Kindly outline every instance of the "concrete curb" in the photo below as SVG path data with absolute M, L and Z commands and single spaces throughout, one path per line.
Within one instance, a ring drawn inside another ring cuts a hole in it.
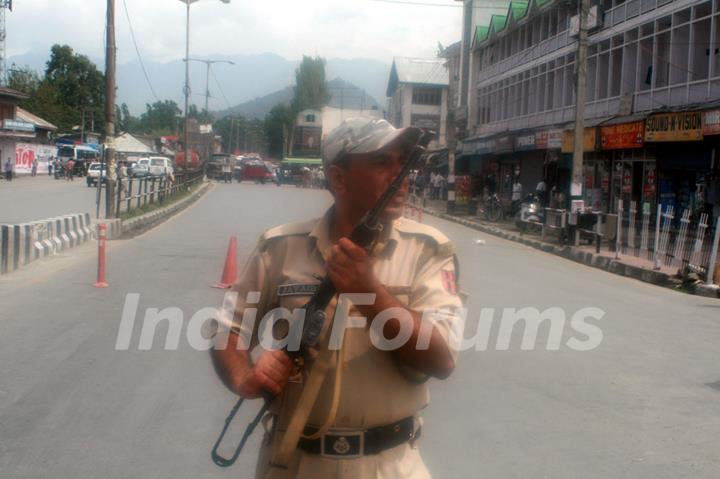
M 572 246 L 557 246 L 499 229 L 499 228 L 485 225 L 460 217 L 438 212 L 430 208 L 407 204 L 409 208 L 416 208 L 427 214 L 453 222 L 481 232 L 526 245 L 544 252 L 551 254 L 595 268 L 655 285 L 675 289 L 682 282 L 665 273 L 646 269 L 626 264 L 616 260 L 589 252 L 579 250 Z M 714 298 L 720 298 L 720 288 L 716 285 L 709 286 L 703 285 L 698 285 L 684 290 L 691 294 Z
M 212 187 L 212 183 L 206 182 L 189 196 L 167 206 L 143 215 L 126 220 L 117 219 L 104 222 L 108 225 L 108 239 L 130 238 L 144 232 L 165 221 L 170 217 L 186 208 L 196 201 Z
M 60 217 L 18 224 L 6 224 L 0 225 L 0 274 L 8 274 L 23 267 L 40 258 L 57 254 L 57 252 L 74 248 L 90 240 L 93 234 L 85 225 L 89 224 L 90 218 L 89 213 L 67 215 Z

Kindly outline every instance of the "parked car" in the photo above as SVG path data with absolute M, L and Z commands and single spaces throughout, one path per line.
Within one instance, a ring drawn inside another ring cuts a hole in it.
M 137 178 L 149 176 L 150 159 L 149 158 L 142 158 L 136 162 L 132 169 L 132 176 Z
M 95 162 L 90 164 L 88 169 L 86 178 L 87 186 L 90 187 L 96 186 L 98 179 L 101 179 L 102 183 L 106 183 L 106 170 L 104 165 L 97 162 Z
M 170 159 L 163 157 L 149 157 L 149 175 L 151 176 L 158 177 L 171 176 L 174 170 Z
M 274 182 L 273 173 L 263 161 L 259 160 L 244 161 L 241 173 L 241 181 L 253 181 L 257 183 Z

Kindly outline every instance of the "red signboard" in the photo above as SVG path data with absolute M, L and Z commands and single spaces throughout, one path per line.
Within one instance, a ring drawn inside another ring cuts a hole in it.
M 644 122 L 638 122 L 628 123 L 601 127 L 600 131 L 601 139 L 601 148 L 604 150 L 641 148 L 643 146 L 644 132 Z
M 720 135 L 720 109 L 716 109 L 714 110 L 710 110 L 703 112 L 703 135 Z

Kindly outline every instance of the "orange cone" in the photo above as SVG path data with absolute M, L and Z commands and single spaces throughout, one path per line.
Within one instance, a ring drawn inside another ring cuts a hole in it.
M 231 288 L 237 277 L 237 237 L 233 235 L 230 239 L 221 281 L 218 283 L 212 286 L 213 288 L 226 289 Z

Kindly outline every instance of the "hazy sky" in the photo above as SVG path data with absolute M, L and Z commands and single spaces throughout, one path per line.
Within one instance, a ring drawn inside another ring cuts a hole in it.
M 232 0 L 229 5 L 217 0 L 199 0 L 191 6 L 191 55 L 206 56 L 255 54 L 269 52 L 291 59 L 298 59 L 304 54 L 316 54 L 330 58 L 371 58 L 390 62 L 393 56 L 434 57 L 438 41 L 446 45 L 459 40 L 461 23 L 461 3 L 450 0 L 418 0 L 449 5 L 445 7 L 392 4 L 370 0 Z M 53 43 L 70 44 L 76 51 L 101 59 L 104 53 L 105 0 L 14 0 L 14 11 L 7 15 L 8 36 L 7 45 L 9 57 L 31 52 L 45 54 Z M 178 0 L 125 0 L 143 58 L 162 63 L 184 57 L 185 33 L 185 4 Z M 136 57 L 122 0 L 116 0 L 116 21 L 118 52 L 118 62 L 125 63 Z

